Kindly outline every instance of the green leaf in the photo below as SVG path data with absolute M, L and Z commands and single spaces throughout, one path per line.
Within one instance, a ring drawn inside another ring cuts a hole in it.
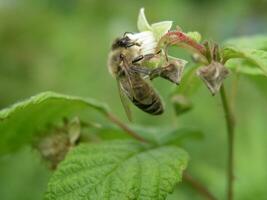
M 47 125 L 53 123 L 59 122 L 63 117 L 69 117 L 76 116 L 82 112 L 92 109 L 96 110 L 104 114 L 107 113 L 107 109 L 105 105 L 99 103 L 94 100 L 90 99 L 86 99 L 64 95 L 59 94 L 51 92 L 45 92 L 34 96 L 29 99 L 15 104 L 9 108 L 0 111 L 0 130 L 1 134 L 0 147 L 0 154 L 6 153 L 17 149 L 23 145 L 32 141 L 34 135 L 35 135 L 46 129 Z
M 236 58 L 240 59 L 241 58 L 249 62 L 249 65 L 246 65 L 244 70 L 247 74 L 248 70 L 247 69 L 249 66 L 251 70 L 255 69 L 256 72 L 250 72 L 250 74 L 253 74 L 261 72 L 262 75 L 267 75 L 267 51 L 252 49 L 242 49 L 234 47 L 225 47 L 223 51 L 223 56 L 225 60 Z M 234 66 L 230 66 L 230 68 L 240 67 L 238 69 L 239 72 L 243 72 L 242 66 L 242 62 L 238 65 Z M 227 62 L 225 66 L 229 67 Z
M 267 52 L 266 54 L 267 46 L 267 35 L 253 35 L 255 36 L 250 36 L 228 39 L 228 40 L 224 42 L 225 49 L 224 50 L 224 55 L 226 59 L 235 58 L 244 58 L 242 59 L 232 59 L 227 62 L 227 66 L 232 69 L 240 73 L 242 73 L 250 75 L 266 75 L 267 73 Z
M 144 8 L 141 8 L 139 12 L 137 24 L 137 27 L 139 32 L 147 31 L 151 31 L 151 27 L 148 22 L 145 15 L 144 10 Z
M 181 180 L 183 170 L 187 167 L 188 155 L 184 150 L 173 146 L 166 146 L 155 148 L 149 148 L 149 147 L 134 141 L 126 140 L 122 141 L 114 141 L 88 145 L 84 144 L 79 146 L 69 153 L 64 161 L 60 164 L 58 169 L 53 175 L 49 182 L 45 200 L 85 200 L 89 199 L 96 200 L 107 200 L 111 199 L 118 200 L 133 200 L 137 199 L 144 200 L 165 200 L 168 193 L 172 192 L 177 183 Z
M 171 21 L 163 21 L 161 22 L 155 23 L 151 25 L 152 31 L 157 41 L 159 41 L 161 37 L 165 34 L 171 29 L 172 25 L 173 22 Z
M 229 39 L 224 42 L 225 46 L 232 46 L 237 47 L 242 49 L 245 48 L 250 49 L 267 50 L 267 35 L 255 35 L 253 36 L 249 36 L 234 38 Z
M 237 73 L 241 73 L 249 75 L 264 75 L 264 74 L 261 69 L 256 67 L 255 64 L 247 60 L 241 59 L 229 59 L 231 60 L 227 61 L 227 67 L 237 72 Z

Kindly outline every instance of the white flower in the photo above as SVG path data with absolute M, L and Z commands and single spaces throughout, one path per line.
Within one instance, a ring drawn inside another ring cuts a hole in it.
M 139 31 L 139 33 L 127 33 L 126 36 L 127 36 L 132 40 L 141 45 L 137 48 L 140 49 L 140 53 L 141 55 L 154 54 L 156 50 L 157 44 L 160 38 L 170 30 L 172 25 L 172 21 L 166 21 L 155 23 L 151 25 L 149 24 L 147 20 L 144 12 L 144 8 L 141 8 L 139 14 L 137 23 L 137 27 Z
M 149 24 L 147 20 L 144 12 L 144 8 L 141 8 L 139 14 L 137 23 L 137 27 L 140 32 L 147 31 L 148 31 L 152 32 L 157 42 L 159 39 L 171 29 L 173 21 L 164 21 L 155 23 L 151 25 Z
M 141 55 L 154 54 L 157 46 L 157 42 L 152 32 L 150 31 L 145 31 L 143 32 L 131 34 L 130 33 L 126 35 L 131 39 L 139 44 L 140 44 L 140 52 Z

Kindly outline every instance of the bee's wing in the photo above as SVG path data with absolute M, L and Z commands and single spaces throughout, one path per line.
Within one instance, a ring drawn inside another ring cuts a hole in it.
M 151 89 L 149 85 L 144 79 L 146 77 L 142 77 L 142 74 L 148 76 L 149 76 L 150 70 L 145 68 L 145 67 L 136 66 L 132 66 L 128 68 L 127 69 L 125 78 L 126 80 L 124 81 L 128 84 L 123 84 L 123 88 L 126 92 L 127 95 L 131 101 L 137 101 L 142 104 L 151 104 L 152 99 L 153 100 L 152 96 L 148 95 L 147 94 L 148 91 L 151 92 Z M 133 86 L 135 85 L 137 84 L 139 89 L 134 88 Z
M 122 88 L 122 84 L 120 80 L 119 79 L 118 77 L 117 79 L 117 84 L 119 92 L 120 98 L 121 101 L 124 108 L 126 114 L 129 121 L 132 121 L 132 116 L 129 104 L 129 99 L 128 101 L 127 96 L 129 96 L 129 94 L 126 95 L 125 93 L 125 89 Z

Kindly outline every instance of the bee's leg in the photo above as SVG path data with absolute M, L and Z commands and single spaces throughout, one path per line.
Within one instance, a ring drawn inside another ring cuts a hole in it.
M 146 61 L 147 61 L 153 58 L 156 54 L 151 54 L 153 53 L 144 55 L 143 60 Z
M 139 62 L 139 61 L 144 59 L 144 56 L 142 55 L 140 55 L 136 57 L 132 60 L 132 64 L 134 64 L 138 62 Z
M 134 64 L 142 60 L 145 61 L 147 61 L 151 59 L 156 55 L 159 53 L 160 53 L 160 51 L 155 54 L 151 53 L 152 54 L 140 55 L 133 59 L 132 64 Z
M 150 80 L 152 80 L 156 78 L 161 76 L 162 71 L 163 71 L 165 70 L 161 67 L 158 67 L 152 70 L 151 71 L 149 75 Z
M 143 67 L 134 65 L 133 64 L 130 68 L 131 71 L 146 75 L 150 76 L 150 74 L 152 70 L 153 69 L 146 68 L 148 67 Z
M 154 54 L 157 55 L 159 54 L 163 51 L 161 49 L 159 50 Z

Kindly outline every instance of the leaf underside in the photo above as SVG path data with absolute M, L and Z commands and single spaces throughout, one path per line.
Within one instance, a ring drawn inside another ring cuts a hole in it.
M 105 113 L 107 112 L 107 108 L 103 105 L 90 99 L 86 99 L 64 95 L 59 94 L 51 92 L 45 92 L 34 96 L 27 100 L 15 104 L 9 108 L 0 111 L 0 131 L 1 135 L 0 146 L 0 154 L 8 153 L 15 150 L 19 148 L 23 145 L 32 141 L 34 135 L 35 135 L 46 129 L 48 125 L 58 122 L 64 117 L 69 117 L 76 116 L 83 111 L 91 108 L 100 112 Z
M 127 140 L 119 141 L 104 142 L 100 144 L 85 145 L 81 145 L 69 153 L 65 160 L 60 164 L 58 169 L 52 177 L 48 185 L 48 189 L 45 198 L 47 200 L 124 200 L 165 200 L 168 193 L 172 192 L 177 182 L 181 181 L 182 173 L 187 164 L 188 158 L 187 153 L 181 149 L 173 146 L 164 146 L 151 149 L 144 145 L 134 141 Z
M 267 76 L 267 51 L 262 50 L 250 49 L 242 49 L 234 47 L 228 47 L 224 49 L 224 56 L 226 60 L 231 59 L 226 64 L 227 67 L 234 69 L 239 72 L 252 75 L 263 75 Z M 234 61 L 231 60 L 233 59 Z
M 267 35 L 254 35 L 252 36 L 248 36 L 236 38 L 229 39 L 224 42 L 224 46 L 223 55 L 227 61 L 226 66 L 239 73 L 251 75 L 267 75 Z
M 224 42 L 225 46 L 233 46 L 244 49 L 252 49 L 263 50 L 267 51 L 267 35 L 263 35 L 265 34 L 261 35 L 246 36 L 242 37 L 234 38 L 229 39 Z

